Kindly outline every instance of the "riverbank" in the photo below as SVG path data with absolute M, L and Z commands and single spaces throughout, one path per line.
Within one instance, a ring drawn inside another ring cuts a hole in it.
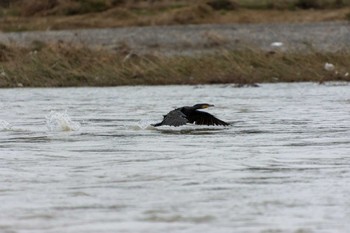
M 207 84 L 234 83 L 239 86 L 267 82 L 297 82 L 310 81 L 322 83 L 328 81 L 350 81 L 349 73 L 350 61 L 350 51 L 345 50 L 334 52 L 321 52 L 310 48 L 309 52 L 272 50 L 268 51 L 253 47 L 236 50 L 218 50 L 212 53 L 204 53 L 192 56 L 178 55 L 168 56 L 160 54 L 136 54 L 126 50 L 112 51 L 101 48 L 93 48 L 81 45 L 62 43 L 47 44 L 38 42 L 30 47 L 23 47 L 7 45 L 1 45 L 0 64 L 0 87 L 51 87 L 139 85 L 190 84 Z
M 257 23 L 298 23 L 336 21 L 350 20 L 350 0 L 295 0 L 281 1 L 267 0 L 263 1 L 259 0 L 193 0 L 189 1 L 181 0 L 176 1 L 164 0 L 147 0 L 139 1 L 113 0 L 44 0 L 40 1 L 34 0 L 7 0 L 0 2 L 0 30 L 4 32 L 11 32 L 41 30 L 54 30 L 92 28 L 105 28 L 118 27 L 170 25 L 207 24 Z
M 46 87 L 91 86 L 141 85 L 233 83 L 239 86 L 265 82 L 289 82 L 310 81 L 322 83 L 326 81 L 349 81 L 350 53 L 350 27 L 346 21 L 338 22 L 293 24 L 289 23 L 186 25 L 168 26 L 130 27 L 119 28 L 18 32 L 0 33 L 0 87 Z M 326 63 L 333 64 L 334 68 L 325 68 Z

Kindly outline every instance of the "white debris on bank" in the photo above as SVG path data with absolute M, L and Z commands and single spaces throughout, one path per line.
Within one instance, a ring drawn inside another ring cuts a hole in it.
M 327 71 L 334 71 L 335 70 L 335 66 L 333 64 L 329 63 L 326 62 L 324 66 L 324 69 Z
M 273 42 L 269 45 L 274 48 L 279 48 L 283 46 L 284 44 L 281 42 Z

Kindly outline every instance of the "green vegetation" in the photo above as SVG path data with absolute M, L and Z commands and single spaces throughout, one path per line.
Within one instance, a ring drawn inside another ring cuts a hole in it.
M 19 86 L 30 87 L 94 86 L 136 85 L 143 84 L 153 85 L 172 84 L 203 84 L 226 83 L 247 84 L 266 82 L 286 82 L 309 81 L 321 82 L 335 80 L 350 81 L 349 73 L 350 61 L 350 51 L 344 51 L 333 53 L 321 53 L 311 50 L 307 53 L 293 52 L 269 52 L 253 49 L 245 49 L 238 51 L 223 51 L 213 54 L 205 54 L 198 56 L 174 56 L 170 57 L 162 56 L 129 54 L 127 48 L 117 54 L 109 51 L 92 49 L 82 46 L 76 46 L 62 43 L 46 45 L 40 42 L 33 44 L 32 48 L 23 48 L 0 45 L 0 87 L 15 87 Z M 323 65 L 327 62 L 333 63 L 336 69 L 329 71 L 325 70 Z

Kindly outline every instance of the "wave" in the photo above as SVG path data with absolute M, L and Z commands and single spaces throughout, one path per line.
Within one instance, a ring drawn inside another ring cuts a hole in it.
M 0 120 L 0 131 L 5 131 L 12 130 L 12 125 L 6 121 L 4 120 Z
M 141 120 L 136 124 L 138 125 L 134 125 L 130 126 L 131 129 L 136 130 L 153 130 L 156 128 L 151 125 L 154 124 L 154 121 L 148 120 Z

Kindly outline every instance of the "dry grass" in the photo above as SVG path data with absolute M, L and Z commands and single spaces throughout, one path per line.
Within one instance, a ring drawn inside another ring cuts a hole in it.
M 178 0 L 176 1 L 166 0 L 48 0 L 12 0 L 8 7 L 0 7 L 0 30 L 5 31 L 13 31 L 36 30 L 105 27 L 137 26 L 154 25 L 191 24 L 216 23 L 250 23 L 273 22 L 315 22 L 337 20 L 345 20 L 349 19 L 350 7 L 350 0 L 266 0 L 262 1 L 258 0 Z
M 113 53 L 103 50 L 95 50 L 84 47 L 64 44 L 54 44 L 46 45 L 39 42 L 34 44 L 31 49 L 14 47 L 1 45 L 0 51 L 0 87 L 15 87 L 19 86 L 30 87 L 96 86 L 135 85 L 145 84 L 150 85 L 175 84 L 203 84 L 226 83 L 249 84 L 265 82 L 289 82 L 310 81 L 321 82 L 333 80 L 350 81 L 349 73 L 350 61 L 350 51 L 345 51 L 334 53 L 320 53 L 313 51 L 306 53 L 269 53 L 265 51 L 249 49 L 238 51 L 224 51 L 214 54 L 208 54 L 194 57 L 188 56 L 180 56 L 168 57 L 149 55 L 131 55 L 124 52 L 118 53 Z M 336 67 L 335 71 L 326 71 L 323 66 L 327 62 L 333 63 Z

